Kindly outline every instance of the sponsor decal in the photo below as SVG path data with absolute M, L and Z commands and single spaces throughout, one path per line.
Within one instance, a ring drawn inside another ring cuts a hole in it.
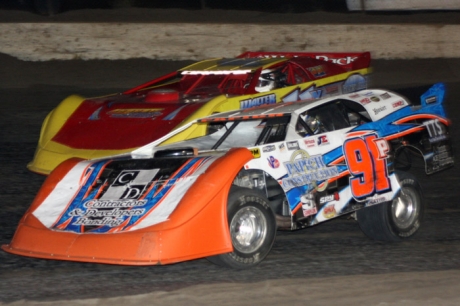
M 329 58 L 328 56 L 324 55 L 319 55 L 315 57 L 317 58 L 315 59 L 332 62 L 339 65 L 347 65 L 351 63 L 357 59 L 359 57 L 353 57 L 349 56 L 342 58 Z
M 331 95 L 339 92 L 339 85 L 335 84 L 331 85 L 326 86 L 326 94 Z
M 374 96 L 374 94 L 371 90 L 370 92 L 367 92 L 362 95 L 369 97 Z
M 370 100 L 374 102 L 378 102 L 381 100 L 377 97 L 375 96 L 371 96 L 373 97 L 370 97 Z
M 317 213 L 317 209 L 316 204 L 314 200 L 314 196 L 310 193 L 303 195 L 300 198 L 302 205 L 303 216 L 306 217 L 313 215 Z
M 325 86 L 325 90 L 328 95 L 334 94 L 339 92 L 339 86 L 337 84 L 333 84 L 331 85 Z
M 382 94 L 381 93 L 380 98 L 382 98 L 384 100 L 391 98 L 391 95 L 387 92 L 386 92 Z
M 269 156 L 267 159 L 270 167 L 274 169 L 278 168 L 280 166 L 280 162 L 273 156 Z
M 85 201 L 81 207 L 73 209 L 67 215 L 75 220 L 71 224 L 75 226 L 101 226 L 116 227 L 122 224 L 127 218 L 144 215 L 147 209 L 143 207 L 147 204 L 147 200 L 139 200 L 139 198 L 144 192 L 147 185 L 153 180 L 159 169 L 153 169 L 151 170 L 123 170 L 105 192 L 99 199 L 92 199 Z
M 392 105 L 393 108 L 397 108 L 403 106 L 404 104 L 404 103 L 401 99 L 401 101 L 394 102 Z
M 270 94 L 266 95 L 253 98 L 240 101 L 240 109 L 244 109 L 261 106 L 263 105 L 276 104 L 276 95 L 274 94 Z
M 298 141 L 293 141 L 289 142 L 286 142 L 287 145 L 287 149 L 291 151 L 293 150 L 297 150 L 299 149 L 299 145 Z
M 270 145 L 263 147 L 262 150 L 265 154 L 266 153 L 271 152 L 276 150 L 276 146 L 274 145 Z
M 432 120 L 431 120 L 423 122 L 423 125 L 426 127 L 429 134 L 429 142 L 432 143 L 440 142 L 441 141 L 447 139 L 446 131 L 445 130 L 443 125 L 436 119 Z
M 287 149 L 286 148 L 284 144 L 285 143 L 281 143 L 279 146 L 280 151 L 283 152 Z
M 359 102 L 364 105 L 365 105 L 371 102 L 372 101 L 368 98 L 363 98 L 365 99 L 361 99 Z
M 336 210 L 334 205 L 330 205 L 325 207 L 324 208 L 322 212 L 323 212 L 323 216 L 328 219 L 331 218 L 335 217 L 337 215 Z
M 438 167 L 444 167 L 444 166 L 453 164 L 454 162 L 453 158 L 451 154 L 450 149 L 448 146 L 444 145 L 436 147 L 435 148 L 433 154 L 433 161 L 435 162 Z
M 338 170 L 336 166 L 329 167 L 325 164 L 321 155 L 310 156 L 305 150 L 298 150 L 293 153 L 289 162 L 284 162 L 284 165 L 287 171 L 287 178 L 283 178 L 281 183 L 283 188 L 286 190 L 299 186 L 307 186 L 311 189 L 314 188 L 319 191 L 322 191 L 328 187 L 326 183 L 320 190 L 317 186 L 316 182 L 326 180 L 339 174 Z
M 309 139 L 304 139 L 304 144 L 308 147 L 312 147 L 316 146 L 316 142 L 315 139 L 311 139 L 311 138 Z
M 354 95 L 350 95 L 349 98 L 354 99 L 356 99 L 360 97 L 360 95 L 358 94 L 352 94 Z
M 259 148 L 252 148 L 251 150 L 250 148 L 251 154 L 252 154 L 254 158 L 260 158 L 261 154 Z
M 359 203 L 357 204 L 355 204 L 351 205 L 351 210 L 354 211 L 360 209 L 364 207 L 363 204 Z
M 386 106 L 381 106 L 383 107 L 375 108 L 373 110 L 375 114 L 376 115 L 385 110 L 386 110 Z
M 307 216 L 313 215 L 317 213 L 317 208 L 315 207 L 307 209 L 304 209 L 304 207 L 302 204 L 303 216 L 305 217 L 309 217 Z
M 321 197 L 320 196 L 319 202 L 320 204 L 324 204 L 331 201 L 338 201 L 340 198 L 338 192 L 333 193 L 335 194 L 331 194 Z
M 310 67 L 306 69 L 311 72 L 313 75 L 313 76 L 317 78 L 322 77 L 326 75 L 326 71 L 324 70 L 324 66 L 322 65 L 317 65 L 319 66 Z
M 196 180 L 195 174 L 203 173 L 218 157 L 194 157 L 172 166 L 169 171 L 173 174 L 159 177 L 160 169 L 155 167 L 149 168 L 136 168 L 140 166 L 149 166 L 144 163 L 135 161 L 127 163 L 123 161 L 105 160 L 79 163 L 67 173 L 63 179 L 33 213 L 46 227 L 56 230 L 79 233 L 89 232 L 98 233 L 129 231 L 160 223 L 167 220 L 178 204 L 181 197 Z M 50 215 L 48 211 L 55 211 L 56 215 Z
M 428 104 L 435 103 L 437 101 L 437 97 L 435 96 L 430 96 L 432 97 L 428 97 L 425 99 L 425 103 Z
M 366 206 L 377 205 L 375 204 L 383 203 L 387 201 L 388 201 L 387 197 L 383 196 L 382 197 L 372 198 L 368 201 Z
M 158 108 L 150 108 L 148 109 L 115 109 L 107 112 L 107 113 L 110 117 L 117 118 L 155 118 L 163 114 L 160 112 L 164 109 Z
M 327 135 L 322 135 L 317 138 L 317 142 L 318 146 L 326 145 L 329 144 L 329 139 L 328 141 Z

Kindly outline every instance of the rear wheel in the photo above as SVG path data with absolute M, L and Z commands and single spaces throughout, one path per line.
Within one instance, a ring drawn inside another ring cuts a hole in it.
M 231 190 L 229 195 L 227 208 L 229 229 L 233 247 L 233 252 L 219 255 L 207 258 L 214 263 L 223 266 L 236 269 L 242 269 L 249 268 L 258 264 L 265 258 L 272 248 L 276 234 L 276 223 L 275 218 L 266 198 L 259 193 L 250 189 L 234 186 Z
M 400 192 L 394 200 L 362 209 L 357 211 L 356 215 L 360 227 L 367 236 L 373 239 L 383 241 L 399 241 L 406 238 L 412 237 L 419 229 L 424 215 L 425 209 L 420 187 L 413 176 L 404 172 L 397 172 L 397 174 L 401 188 Z

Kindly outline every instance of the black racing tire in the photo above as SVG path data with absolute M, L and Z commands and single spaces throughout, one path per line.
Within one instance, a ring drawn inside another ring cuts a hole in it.
M 422 194 L 421 189 L 414 176 L 406 172 L 396 172 L 401 188 L 394 200 L 361 209 L 356 212 L 357 220 L 361 229 L 366 236 L 375 240 L 382 241 L 400 241 L 414 236 L 418 231 L 421 225 L 425 211 L 425 206 Z
M 227 205 L 228 223 L 234 251 L 232 252 L 209 257 L 208 260 L 215 264 L 228 268 L 239 269 L 246 269 L 257 265 L 267 256 L 271 249 L 275 239 L 276 233 L 276 222 L 274 214 L 271 209 L 266 198 L 258 192 L 250 189 L 233 186 L 230 191 Z

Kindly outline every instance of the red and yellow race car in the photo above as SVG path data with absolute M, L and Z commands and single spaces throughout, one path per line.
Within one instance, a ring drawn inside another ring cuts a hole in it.
M 28 165 L 29 170 L 43 174 L 48 174 L 60 163 L 72 157 L 88 159 L 129 152 L 161 137 L 173 130 L 195 119 L 213 114 L 231 110 L 251 108 L 255 106 L 302 100 L 311 100 L 367 88 L 367 79 L 370 69 L 370 53 L 315 53 L 293 52 L 246 52 L 235 58 L 224 58 L 201 61 L 121 93 L 100 97 L 87 99 L 76 95 L 69 96 L 50 112 L 44 121 L 34 159 Z M 184 140 L 178 138 L 171 141 Z

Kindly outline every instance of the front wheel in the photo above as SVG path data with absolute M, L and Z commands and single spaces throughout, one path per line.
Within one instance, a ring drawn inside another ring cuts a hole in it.
M 223 266 L 236 269 L 243 269 L 252 267 L 260 263 L 267 255 L 270 251 L 274 242 L 276 234 L 276 222 L 275 217 L 265 197 L 259 193 L 250 189 L 233 186 L 230 191 L 227 208 L 229 229 L 233 247 L 233 252 L 219 255 L 207 258 L 214 263 Z
M 356 215 L 361 230 L 369 237 L 376 240 L 385 241 L 399 241 L 413 236 L 419 229 L 424 216 L 425 208 L 420 187 L 413 176 L 405 172 L 397 172 L 397 174 L 401 188 L 400 192 L 397 197 L 391 201 L 364 208 L 357 211 Z

